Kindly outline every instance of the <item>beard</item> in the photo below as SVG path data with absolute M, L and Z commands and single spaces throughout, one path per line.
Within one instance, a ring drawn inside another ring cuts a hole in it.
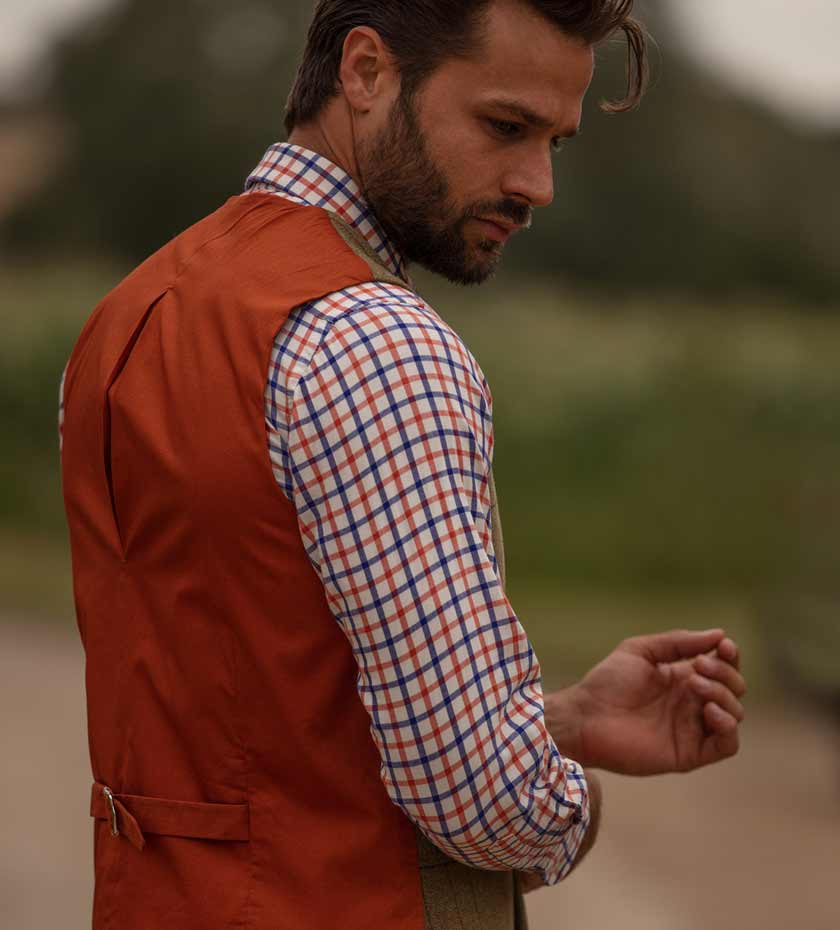
M 445 173 L 431 158 L 417 120 L 412 98 L 401 94 L 393 106 L 385 127 L 359 155 L 364 195 L 385 233 L 404 257 L 453 282 L 466 285 L 483 283 L 493 275 L 501 258 L 502 244 L 487 238 L 470 245 L 465 233 L 467 220 L 484 216 L 507 218 L 520 226 L 530 222 L 531 207 L 513 200 L 483 201 L 459 207 L 454 200 Z

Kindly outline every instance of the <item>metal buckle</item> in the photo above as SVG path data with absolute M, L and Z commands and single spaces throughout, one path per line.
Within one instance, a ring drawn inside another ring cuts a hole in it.
M 109 804 L 111 816 L 111 834 L 114 836 L 120 836 L 117 815 L 117 811 L 114 799 L 114 795 L 109 787 L 103 786 L 103 792 Z

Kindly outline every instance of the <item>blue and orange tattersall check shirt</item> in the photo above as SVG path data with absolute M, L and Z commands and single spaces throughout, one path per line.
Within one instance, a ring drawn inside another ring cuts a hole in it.
M 546 729 L 539 664 L 500 583 L 492 540 L 489 474 L 493 453 L 492 398 L 481 368 L 460 338 L 423 300 L 406 288 L 376 282 L 355 286 L 294 309 L 275 339 L 264 397 L 268 452 L 279 487 L 296 509 L 302 542 L 322 582 L 330 609 L 350 643 L 359 668 L 358 693 L 371 719 L 371 734 L 380 753 L 382 780 L 391 799 L 434 843 L 452 857 L 478 868 L 538 871 L 552 884 L 568 874 L 589 824 L 589 803 L 583 768 L 561 755 Z M 326 158 L 291 144 L 273 145 L 247 181 L 246 192 L 270 192 L 292 201 L 333 211 L 360 232 L 390 270 L 403 277 L 405 266 L 349 175 Z

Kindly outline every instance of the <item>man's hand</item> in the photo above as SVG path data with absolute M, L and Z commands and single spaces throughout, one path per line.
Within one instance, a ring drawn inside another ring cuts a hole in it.
M 720 630 L 700 632 L 677 631 L 628 639 L 573 687 L 547 696 L 545 701 L 547 725 L 561 751 L 584 765 L 629 775 L 646 775 L 689 771 L 734 755 L 739 747 L 738 724 L 745 718 L 740 699 L 747 689 L 739 670 L 739 647 Z

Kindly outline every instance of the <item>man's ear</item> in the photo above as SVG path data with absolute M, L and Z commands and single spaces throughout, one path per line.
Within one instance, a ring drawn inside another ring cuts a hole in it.
M 393 58 L 379 34 L 369 27 L 355 27 L 345 39 L 339 75 L 344 95 L 353 109 L 361 113 L 367 113 L 379 102 L 384 99 L 391 100 L 394 83 L 400 82 Z

